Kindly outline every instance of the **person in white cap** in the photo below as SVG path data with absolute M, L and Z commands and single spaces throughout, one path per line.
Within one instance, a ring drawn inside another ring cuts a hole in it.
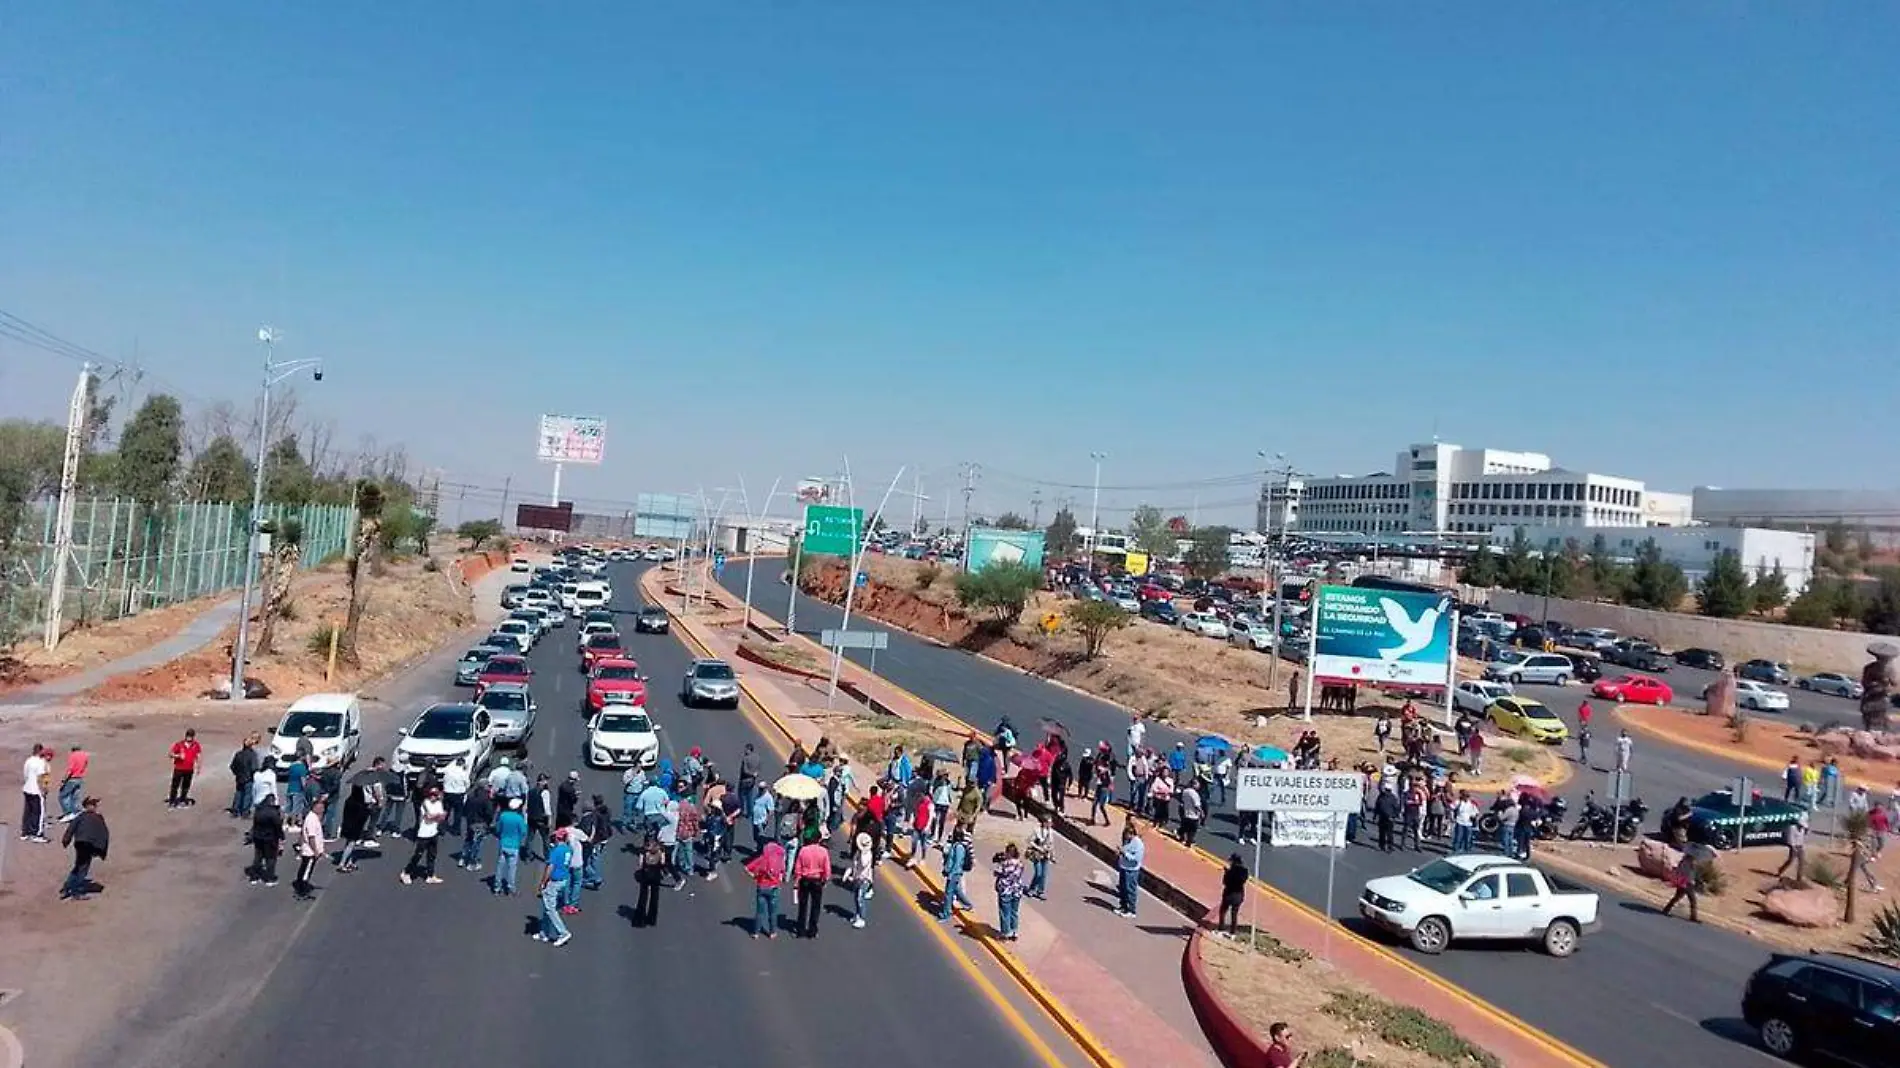
M 854 841 L 854 849 L 844 877 L 844 883 L 855 891 L 855 913 L 850 925 L 854 928 L 863 929 L 866 925 L 867 905 L 874 892 L 875 865 L 875 855 L 873 839 L 868 833 L 858 833 Z
M 490 887 L 494 894 L 511 896 L 516 893 L 519 863 L 528 835 L 528 827 L 521 798 L 510 798 L 496 819 L 496 832 L 498 851 L 495 873 Z

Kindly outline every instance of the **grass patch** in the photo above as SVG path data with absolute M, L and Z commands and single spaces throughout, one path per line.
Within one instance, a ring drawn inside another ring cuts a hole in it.
M 1251 939 L 1241 937 L 1237 934 L 1235 938 L 1236 942 L 1249 945 L 1258 953 L 1289 964 L 1300 965 L 1310 960 L 1312 956 L 1309 952 L 1301 948 L 1289 945 L 1268 932 L 1256 930 Z
M 860 782 L 867 787 L 877 773 L 881 772 L 894 747 L 901 744 L 917 760 L 916 754 L 939 748 L 960 752 L 963 739 L 946 731 L 898 717 L 867 711 L 837 718 L 826 724 L 825 734 L 862 769 L 859 773 Z
M 817 672 L 824 667 L 818 657 L 789 643 L 773 643 L 748 639 L 745 643 L 747 648 L 765 661 L 775 666 L 805 672 Z
M 1517 766 L 1527 765 L 1534 761 L 1537 752 L 1527 746 L 1511 746 L 1504 749 L 1502 755 L 1507 762 Z
M 1302 1063 L 1304 1068 L 1378 1068 L 1375 1061 L 1359 1059 L 1350 1051 L 1342 1047 L 1330 1046 L 1310 1053 Z
M 1420 1053 L 1434 1061 L 1449 1065 L 1475 1065 L 1484 1068 L 1502 1068 L 1502 1062 L 1494 1055 L 1472 1044 L 1448 1025 L 1414 1008 L 1353 991 L 1332 990 L 1322 1012 L 1372 1031 L 1388 1044 Z
M 1843 885 L 1843 871 L 1825 856 L 1816 856 L 1805 867 L 1804 878 L 1806 882 L 1833 890 L 1839 890 Z
M 310 653 L 327 658 L 330 652 L 333 634 L 335 635 L 340 646 L 342 628 L 339 624 L 326 622 L 318 625 L 307 639 L 307 649 Z

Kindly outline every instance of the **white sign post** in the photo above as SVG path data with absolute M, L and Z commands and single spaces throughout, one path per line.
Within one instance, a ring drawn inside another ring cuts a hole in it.
M 1363 805 L 1363 778 L 1358 772 L 1305 771 L 1265 768 L 1245 768 L 1238 771 L 1235 804 L 1237 812 L 1267 812 L 1272 814 L 1272 846 L 1325 846 L 1328 850 L 1326 901 L 1327 930 L 1324 955 L 1329 960 L 1336 859 L 1344 844 L 1341 817 L 1359 812 Z M 1256 826 L 1255 875 L 1259 875 L 1261 840 Z M 1252 923 L 1257 942 L 1257 895 Z

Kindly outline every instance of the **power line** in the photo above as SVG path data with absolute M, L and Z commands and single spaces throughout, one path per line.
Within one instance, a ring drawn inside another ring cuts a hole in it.
M 1259 470 L 1181 481 L 1140 484 L 1102 485 L 1098 488 L 1105 492 L 1123 492 L 1189 489 L 1258 484 L 1262 476 Z M 1076 490 L 1096 490 L 1094 483 L 1071 483 L 1038 478 L 1009 472 L 985 465 L 985 472 L 1008 481 L 1032 486 Z

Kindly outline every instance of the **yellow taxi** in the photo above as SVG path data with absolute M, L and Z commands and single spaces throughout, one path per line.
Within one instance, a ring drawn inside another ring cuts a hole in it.
M 1515 736 L 1546 743 L 1563 742 L 1568 736 L 1567 726 L 1556 714 L 1543 704 L 1525 697 L 1511 696 L 1498 699 L 1487 709 L 1487 718 L 1503 732 Z

